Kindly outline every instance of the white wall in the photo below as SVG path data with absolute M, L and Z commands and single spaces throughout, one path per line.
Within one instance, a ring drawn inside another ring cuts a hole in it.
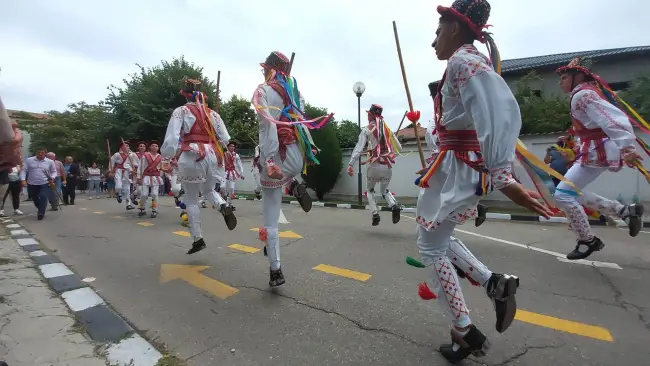
M 618 173 L 607 172 L 603 174 L 593 183 L 588 187 L 589 191 L 614 199 L 621 194 L 625 201 L 629 202 L 635 194 L 644 202 L 650 202 L 650 185 L 638 171 L 626 167 Z M 405 151 L 401 157 L 397 157 L 396 164 L 393 168 L 393 177 L 389 188 L 405 203 L 411 203 L 415 201 L 419 189 L 413 184 L 416 177 L 415 172 L 421 168 L 419 157 L 416 146 L 405 146 Z M 352 177 L 348 176 L 345 170 L 349 160 L 351 150 L 345 149 L 343 156 L 343 169 L 340 173 L 339 179 L 335 187 L 327 197 L 331 199 L 347 199 L 356 200 L 357 194 L 357 176 Z M 521 139 L 531 152 L 543 160 L 546 153 L 546 148 L 557 140 L 558 135 L 549 134 L 550 135 L 523 136 Z M 255 185 L 251 171 L 251 157 L 242 157 L 246 179 L 237 183 L 237 191 L 252 192 Z M 533 188 L 532 183 L 522 168 L 517 168 L 516 173 L 527 187 Z M 506 201 L 505 197 L 497 191 L 486 198 L 489 200 Z M 645 159 L 645 167 L 650 168 L 649 159 Z M 365 191 L 365 167 L 364 168 L 364 189 Z

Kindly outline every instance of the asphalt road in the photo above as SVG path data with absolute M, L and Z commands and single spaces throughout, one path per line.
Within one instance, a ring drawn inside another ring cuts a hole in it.
M 307 215 L 296 205 L 282 205 L 288 223 L 279 225 L 287 238 L 281 239 L 283 270 L 288 283 L 272 291 L 268 286 L 268 261 L 259 250 L 263 247 L 254 231 L 262 221 L 260 202 L 236 201 L 239 224 L 233 233 L 227 230 L 220 215 L 210 208 L 202 210 L 207 249 L 192 256 L 185 255 L 192 239 L 183 236 L 187 230 L 180 225 L 178 209 L 165 197 L 158 219 L 140 219 L 113 200 L 84 200 L 81 194 L 75 205 L 58 212 L 48 212 L 43 222 L 30 215 L 18 221 L 83 277 L 95 277 L 91 284 L 103 298 L 149 338 L 160 340 L 190 365 L 419 365 L 446 364 L 436 348 L 449 340 L 449 321 L 434 301 L 421 301 L 417 295 L 417 284 L 427 278 L 427 271 L 405 265 L 405 255 L 417 256 L 413 215 L 406 213 L 398 225 L 390 223 L 390 212 L 383 212 L 381 225 L 372 228 L 369 211 L 315 207 Z M 650 232 L 646 231 L 633 240 L 623 229 L 595 228 L 608 247 L 588 259 L 600 262 L 568 263 L 558 260 L 557 255 L 572 250 L 574 238 L 564 225 L 488 221 L 479 229 L 470 224 L 459 227 L 457 235 L 492 271 L 518 274 L 522 283 L 518 295 L 518 319 L 504 335 L 494 331 L 495 314 L 482 289 L 462 283 L 473 321 L 493 342 L 488 356 L 464 364 L 571 365 L 597 365 L 648 364 L 650 337 Z M 226 299 L 213 295 L 225 292 L 208 277 L 235 289 Z M 165 265 L 210 266 L 200 272 Z M 35 212 L 28 201 L 23 206 L 27 214 Z M 174 278 L 172 269 L 189 280 Z

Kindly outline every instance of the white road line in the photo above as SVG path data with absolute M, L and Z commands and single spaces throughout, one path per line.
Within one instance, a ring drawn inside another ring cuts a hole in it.
M 459 229 L 455 229 L 455 231 L 465 234 L 474 236 L 517 247 L 531 250 L 537 252 L 542 253 L 556 257 L 558 261 L 565 263 L 580 264 L 595 267 L 622 269 L 617 263 L 606 262 L 583 260 L 570 260 L 566 259 L 566 255 L 561 253 L 539 248 L 529 245 L 522 244 L 502 239 L 467 231 Z M 402 215 L 400 216 L 405 217 L 415 220 L 412 216 Z
M 645 231 L 641 230 L 640 233 L 646 234 L 650 234 L 650 232 L 649 231 Z M 626 232 L 628 232 L 630 231 L 626 228 L 619 228 L 617 229 L 622 230 Z
M 282 210 L 280 211 L 279 222 L 281 224 L 288 224 L 290 223 L 286 218 Z

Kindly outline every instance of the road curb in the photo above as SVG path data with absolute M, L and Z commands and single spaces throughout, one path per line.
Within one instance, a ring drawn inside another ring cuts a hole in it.
M 551 223 L 568 224 L 568 220 L 564 217 L 552 217 L 550 220 L 540 216 L 511 214 L 493 213 L 488 212 L 486 216 L 489 221 L 507 221 L 530 222 Z M 370 209 L 368 205 L 345 204 L 341 204 L 318 202 L 313 202 L 313 206 L 334 208 L 363 210 Z M 592 219 L 588 222 L 593 226 L 609 226 L 607 222 Z M 416 213 L 416 208 L 410 207 L 406 207 L 402 209 L 402 213 Z M 282 199 L 282 203 L 287 204 L 299 205 L 298 201 Z M 627 227 L 627 224 L 622 220 L 615 220 L 617 227 Z M 259 201 L 257 198 L 237 197 L 238 200 Z M 643 222 L 643 228 L 650 228 L 650 222 Z M 379 206 L 381 211 L 392 211 L 387 207 Z
M 92 340 L 105 345 L 106 355 L 111 365 L 124 366 L 155 366 L 163 356 L 156 348 L 142 337 L 90 287 L 76 274 L 56 257 L 43 250 L 44 246 L 32 237 L 30 233 L 19 224 L 10 219 L 2 219 L 2 223 L 10 232 L 10 237 L 28 254 L 52 289 L 65 303 L 68 308 L 85 330 Z

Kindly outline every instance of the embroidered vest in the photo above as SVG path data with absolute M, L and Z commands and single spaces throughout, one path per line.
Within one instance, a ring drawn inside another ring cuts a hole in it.
M 148 176 L 152 176 L 159 177 L 160 175 L 160 170 L 158 169 L 158 165 L 159 165 L 162 159 L 162 155 L 159 154 L 154 158 L 152 154 L 148 153 L 144 153 L 143 155 L 145 158 L 147 162 L 147 167 L 143 170 L 143 175 Z

